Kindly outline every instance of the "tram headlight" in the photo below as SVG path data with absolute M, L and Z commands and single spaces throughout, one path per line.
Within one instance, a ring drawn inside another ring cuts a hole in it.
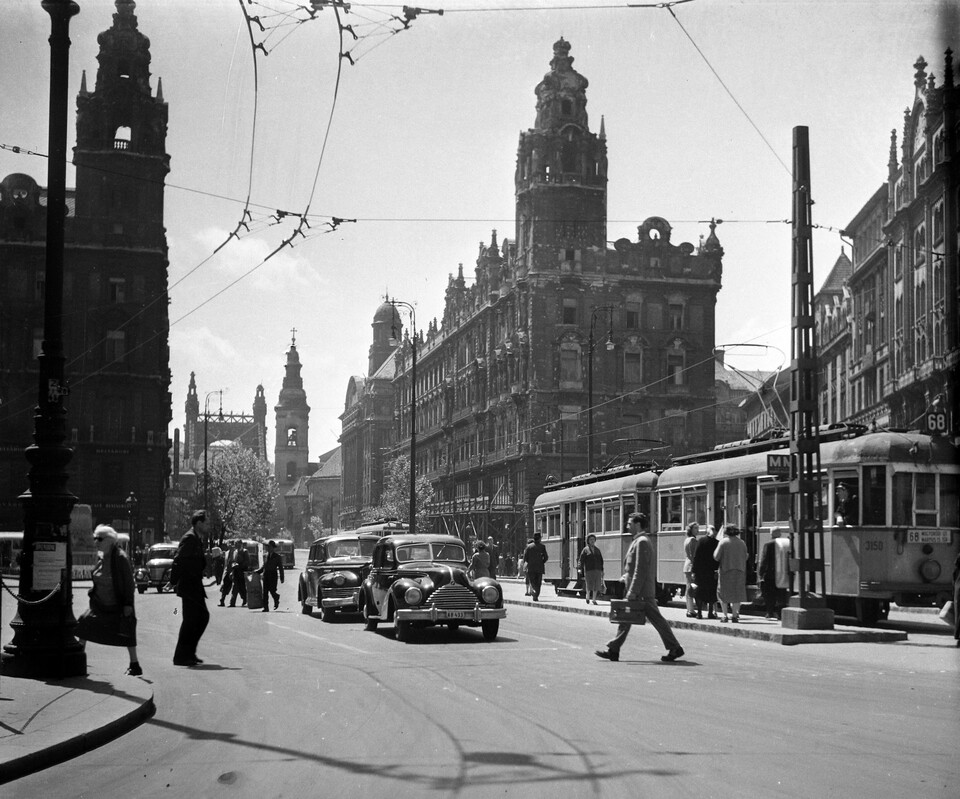
M 929 583 L 937 581 L 942 573 L 942 568 L 939 561 L 928 559 L 921 562 L 919 566 L 919 573 L 922 580 Z

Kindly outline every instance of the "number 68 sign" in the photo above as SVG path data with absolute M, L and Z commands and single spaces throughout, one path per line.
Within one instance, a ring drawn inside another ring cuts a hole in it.
M 926 431 L 929 435 L 944 435 L 948 433 L 949 429 L 947 413 L 943 411 L 938 411 L 934 412 L 929 412 L 924 415 Z

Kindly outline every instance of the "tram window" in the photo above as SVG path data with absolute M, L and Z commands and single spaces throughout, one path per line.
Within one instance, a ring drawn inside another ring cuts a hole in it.
M 893 476 L 893 525 L 898 526 L 908 526 L 913 524 L 912 511 L 912 475 L 908 473 L 898 473 Z
M 868 466 L 863 468 L 862 515 L 864 525 L 882 525 L 886 523 L 886 484 L 885 477 L 887 469 L 883 466 Z
M 687 494 L 684 499 L 686 525 L 695 522 L 703 527 L 707 524 L 706 507 L 706 493 Z
M 682 518 L 681 514 L 682 506 L 682 496 L 678 494 L 661 495 L 661 526 L 665 528 L 669 526 L 679 527 L 682 526 Z
M 623 507 L 623 513 L 621 525 L 617 529 L 618 532 L 626 530 L 626 521 L 636 510 L 636 505 L 635 505 L 632 497 L 624 498 Z
M 859 481 L 855 474 L 849 475 L 836 474 L 835 479 L 835 491 L 834 518 L 835 524 L 842 526 L 854 526 L 859 524 Z
M 777 522 L 784 522 L 790 520 L 791 498 L 789 485 L 761 486 L 761 525 L 767 525 Z
M 602 506 L 594 504 L 588 508 L 588 533 L 598 533 L 602 532 Z
M 917 474 L 915 484 L 916 488 L 915 499 L 915 523 L 920 526 L 937 526 L 936 497 L 936 474 Z
M 958 488 L 960 484 L 960 477 L 954 475 L 940 474 L 940 527 L 955 527 L 960 526 L 960 492 Z
M 606 505 L 603 512 L 604 520 L 604 532 L 618 532 L 618 515 L 619 507 L 614 505 Z

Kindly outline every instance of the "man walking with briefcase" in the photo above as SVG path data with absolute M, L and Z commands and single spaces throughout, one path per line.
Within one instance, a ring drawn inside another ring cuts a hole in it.
M 668 653 L 660 658 L 663 662 L 673 662 L 685 654 L 674 634 L 670 625 L 660 612 L 656 600 L 656 566 L 653 547 L 647 531 L 648 522 L 645 514 L 635 513 L 629 517 L 629 530 L 634 537 L 624 559 L 624 571 L 621 579 L 625 587 L 625 597 L 632 604 L 641 606 L 650 622 L 658 632 Z M 620 623 L 615 637 L 607 643 L 607 649 L 595 651 L 598 657 L 616 662 L 619 658 L 620 650 L 626 639 L 631 627 L 630 623 Z

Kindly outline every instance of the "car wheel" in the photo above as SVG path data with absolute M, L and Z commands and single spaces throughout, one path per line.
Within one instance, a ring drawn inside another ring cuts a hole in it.
M 480 622 L 484 640 L 489 641 L 495 640 L 498 634 L 499 626 L 499 619 L 494 619 L 490 620 L 484 620 Z
M 395 636 L 397 641 L 404 642 L 409 642 L 411 637 L 411 622 L 403 620 L 404 619 L 395 618 L 394 627 L 395 625 Z
M 365 625 L 365 630 L 370 631 L 374 631 L 377 629 L 379 620 L 369 616 L 369 609 L 368 604 L 365 598 L 361 597 L 361 610 Z
M 304 615 L 313 616 L 313 607 L 308 604 L 301 599 L 301 613 Z
M 321 620 L 328 623 L 332 621 L 332 611 L 325 609 L 320 603 L 318 606 L 318 614 Z
M 146 586 L 138 586 L 137 589 L 140 594 L 144 594 L 146 590 Z
M 163 592 L 163 588 L 162 584 L 156 587 L 156 589 L 158 593 L 162 593 Z

